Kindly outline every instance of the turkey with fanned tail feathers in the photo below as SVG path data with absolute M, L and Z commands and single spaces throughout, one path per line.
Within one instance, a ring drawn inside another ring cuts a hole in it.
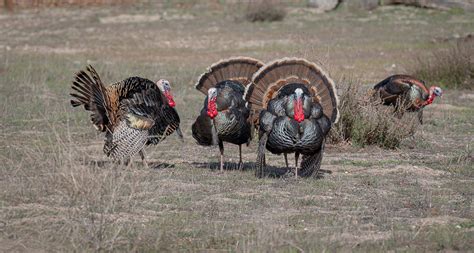
M 337 107 L 338 101 L 334 83 L 329 77 L 319 66 L 304 59 L 294 58 L 283 58 L 267 64 L 254 74 L 252 82 L 246 89 L 244 98 L 248 103 L 253 123 L 259 130 L 259 143 L 256 170 L 256 177 L 266 176 L 265 151 L 266 149 L 275 154 L 284 154 L 287 168 L 288 164 L 287 154 L 295 152 L 295 176 L 309 177 L 320 168 L 325 143 L 325 139 L 333 123 L 337 122 L 339 115 Z M 300 167 L 298 160 L 301 153 L 303 155 Z
M 207 146 L 214 145 L 218 145 L 220 152 L 220 170 L 223 171 L 224 159 L 224 147 L 223 143 L 227 142 L 239 145 L 239 169 L 243 166 L 242 160 L 241 145 L 245 143 L 249 143 L 251 139 L 251 125 L 249 121 L 249 112 L 242 97 L 246 87 L 250 82 L 252 75 L 263 65 L 260 61 L 246 57 L 236 57 L 217 62 L 209 67 L 207 72 L 201 75 L 196 85 L 196 89 L 207 95 L 205 99 L 203 108 L 192 126 L 192 135 L 199 145 Z
M 161 79 L 156 83 L 140 77 L 131 77 L 119 82 L 106 86 L 102 82 L 98 74 L 92 66 L 88 66 L 87 71 L 81 71 L 77 73 L 72 85 L 73 91 L 70 95 L 74 98 L 70 101 L 73 107 L 82 106 L 91 113 L 91 121 L 96 129 L 105 133 L 106 138 L 103 150 L 106 155 L 114 160 L 129 163 L 132 156 L 139 152 L 143 162 L 147 166 L 143 149 L 147 145 L 156 144 L 175 131 L 182 140 L 182 134 L 179 127 L 180 119 L 174 107 L 175 103 L 171 93 L 171 87 L 168 81 Z

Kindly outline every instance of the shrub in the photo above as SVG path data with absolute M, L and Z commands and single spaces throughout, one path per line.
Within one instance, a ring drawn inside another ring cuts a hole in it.
M 347 141 L 357 146 L 376 145 L 383 148 L 392 149 L 399 147 L 402 141 L 414 134 L 417 126 L 417 119 L 415 113 L 406 113 L 403 117 L 399 118 L 392 107 L 381 105 L 380 101 L 376 99 L 371 99 L 372 92 L 364 92 L 359 83 L 352 80 L 347 79 L 340 82 L 339 91 L 339 102 L 340 118 L 338 122 L 333 126 L 329 135 L 329 142 L 336 143 Z
M 423 58 L 419 57 L 413 75 L 430 83 L 435 82 L 444 87 L 458 89 L 474 89 L 474 63 L 473 59 L 474 51 L 474 39 L 471 37 L 466 37 L 465 40 L 459 41 L 447 49 L 441 50 L 437 50 L 430 52 L 429 56 Z
M 262 22 L 266 21 L 270 22 L 283 20 L 286 15 L 286 11 L 283 5 L 280 1 L 268 0 L 258 0 L 256 1 L 250 1 L 247 8 L 245 15 L 245 19 L 251 22 Z

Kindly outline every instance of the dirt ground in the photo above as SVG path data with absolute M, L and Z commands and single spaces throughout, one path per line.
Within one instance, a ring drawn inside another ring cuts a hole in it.
M 136 251 L 145 252 L 168 251 L 254 252 L 387 251 L 474 251 L 473 195 L 474 191 L 474 91 L 445 90 L 445 96 L 425 109 L 425 124 L 419 127 L 414 137 L 406 140 L 400 149 L 386 150 L 371 146 L 362 148 L 348 144 L 328 145 L 322 163 L 323 177 L 319 179 L 255 179 L 253 167 L 256 156 L 256 141 L 244 149 L 245 171 L 235 170 L 238 151 L 237 146 L 226 145 L 226 172 L 216 171 L 219 149 L 199 147 L 192 138 L 190 126 L 200 110 L 204 97 L 193 86 L 198 76 L 212 63 L 231 56 L 250 56 L 266 61 L 285 56 L 303 57 L 321 64 L 337 82 L 345 77 L 355 77 L 370 86 L 390 74 L 411 72 L 418 59 L 428 55 L 430 50 L 449 47 L 451 42 L 474 33 L 474 14 L 458 11 L 441 11 L 401 7 L 383 7 L 372 12 L 352 13 L 338 11 L 319 15 L 306 8 L 292 7 L 283 22 L 265 23 L 250 23 L 241 19 L 241 10 L 233 8 L 178 8 L 148 4 L 139 6 L 24 10 L 13 13 L 0 12 L 0 251 L 28 252 L 77 251 Z M 92 64 L 106 82 L 115 82 L 136 74 L 154 80 L 165 78 L 171 81 L 185 139 L 181 143 L 174 134 L 158 145 L 146 149 L 152 168 L 143 168 L 137 157 L 131 169 L 110 162 L 102 152 L 103 137 L 94 131 L 84 110 L 71 108 L 69 101 L 70 86 L 74 73 Z M 283 167 L 283 157 L 270 155 L 269 164 Z

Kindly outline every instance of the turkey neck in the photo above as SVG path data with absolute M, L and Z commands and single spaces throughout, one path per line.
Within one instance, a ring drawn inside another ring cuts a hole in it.
M 207 113 L 210 118 L 213 119 L 217 116 L 218 112 L 217 111 L 216 101 L 216 97 L 211 97 L 213 98 L 208 98 Z
M 305 117 L 304 115 L 303 106 L 303 101 L 302 97 L 296 96 L 295 95 L 294 104 L 294 119 L 299 123 L 303 121 Z
M 164 96 L 170 107 L 174 107 L 176 104 L 173 97 L 171 93 L 171 91 L 167 90 L 164 91 Z
M 430 89 L 428 98 L 424 104 L 422 105 L 428 105 L 432 103 L 433 103 L 433 102 L 435 98 L 435 97 L 434 93 L 432 89 Z

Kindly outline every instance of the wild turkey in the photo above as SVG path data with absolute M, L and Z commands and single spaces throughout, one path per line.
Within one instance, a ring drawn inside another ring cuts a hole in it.
M 265 149 L 275 154 L 284 154 L 287 168 L 288 164 L 287 153 L 295 153 L 295 176 L 309 177 L 320 168 L 325 142 L 325 138 L 331 127 L 338 119 L 338 100 L 334 84 L 327 74 L 317 65 L 304 59 L 294 58 L 283 58 L 269 63 L 261 68 L 252 78 L 252 84 L 247 87 L 244 98 L 248 103 L 252 116 L 254 125 L 259 127 L 259 143 L 256 170 L 256 176 L 261 177 L 267 174 L 265 166 Z M 303 155 L 301 166 L 298 165 L 299 154 Z
M 379 96 L 381 98 L 384 105 L 391 105 L 396 107 L 396 111 L 400 113 L 404 111 L 418 112 L 418 118 L 420 123 L 423 124 L 423 108 L 432 103 L 437 96 L 442 96 L 443 93 L 441 87 L 434 86 L 427 88 L 424 81 L 420 80 L 408 75 L 392 75 L 374 86 L 375 96 Z
M 132 156 L 139 153 L 145 166 L 147 166 L 143 149 L 145 145 L 156 144 L 175 131 L 181 139 L 182 135 L 179 127 L 180 121 L 178 114 L 174 108 L 175 104 L 171 91 L 171 87 L 168 81 L 161 79 L 156 83 L 140 77 L 132 77 L 105 87 L 95 69 L 90 64 L 87 68 L 88 73 L 81 71 L 77 73 L 72 85 L 73 90 L 71 103 L 73 107 L 84 105 L 85 110 L 91 111 L 91 122 L 98 131 L 105 132 L 106 138 L 103 150 L 108 157 L 128 164 Z
M 243 57 L 238 57 L 220 61 L 210 66 L 206 73 L 202 74 L 195 86 L 198 90 L 207 95 L 205 99 L 203 108 L 192 126 L 192 133 L 194 137 L 199 145 L 207 146 L 219 144 L 220 154 L 220 170 L 223 171 L 224 159 L 224 147 L 223 142 L 227 142 L 239 145 L 239 169 L 243 166 L 242 160 L 241 145 L 245 143 L 249 143 L 251 139 L 251 125 L 248 120 L 249 112 L 242 97 L 244 93 L 246 84 L 248 85 L 252 76 L 263 64 L 259 61 L 251 58 Z

